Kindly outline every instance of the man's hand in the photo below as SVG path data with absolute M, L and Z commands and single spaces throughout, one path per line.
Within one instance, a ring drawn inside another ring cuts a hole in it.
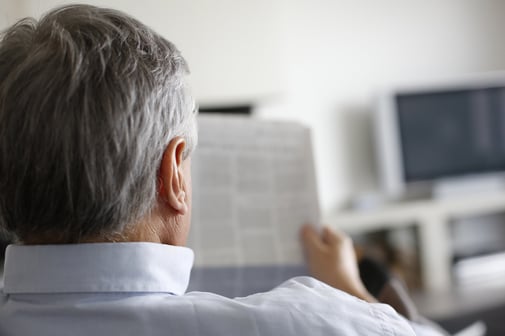
M 367 291 L 361 280 L 359 273 L 356 256 L 351 238 L 340 232 L 334 232 L 325 226 L 320 234 L 311 225 L 305 225 L 301 231 L 301 236 L 304 248 L 309 270 L 312 276 L 329 285 L 369 302 L 377 302 L 375 298 Z

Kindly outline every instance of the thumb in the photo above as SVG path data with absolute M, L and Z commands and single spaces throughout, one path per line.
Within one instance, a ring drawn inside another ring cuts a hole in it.
M 338 232 L 333 230 L 326 226 L 323 228 L 322 235 L 322 241 L 329 245 L 335 245 L 342 241 L 345 237 L 341 232 Z
M 306 250 L 320 249 L 324 247 L 324 245 L 319 234 L 316 230 L 312 225 L 304 225 L 301 229 L 300 233 L 302 242 Z

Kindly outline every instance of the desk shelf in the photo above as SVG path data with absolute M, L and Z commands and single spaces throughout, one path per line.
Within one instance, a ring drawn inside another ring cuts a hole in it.
M 444 292 L 450 289 L 452 285 L 451 273 L 452 263 L 451 238 L 449 226 L 451 220 L 462 217 L 483 215 L 505 211 L 505 192 L 489 194 L 475 194 L 471 196 L 463 196 L 454 198 L 417 201 L 391 204 L 373 210 L 351 211 L 337 211 L 329 213 L 324 217 L 324 222 L 331 226 L 352 234 L 363 234 L 369 232 L 386 229 L 414 225 L 418 227 L 419 236 L 420 258 L 422 273 L 422 281 L 426 290 L 430 292 Z

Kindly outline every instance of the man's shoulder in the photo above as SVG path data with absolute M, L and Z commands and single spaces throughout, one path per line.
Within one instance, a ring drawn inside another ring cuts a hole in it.
M 186 294 L 183 298 L 192 302 L 196 308 L 199 316 L 195 316 L 195 320 L 205 322 L 208 318 L 214 322 L 219 321 L 224 325 L 230 323 L 240 325 L 251 330 L 260 330 L 261 334 L 270 335 L 278 334 L 281 329 L 285 335 L 296 334 L 321 334 L 344 335 L 352 334 L 363 335 L 382 335 L 386 334 L 403 335 L 414 335 L 410 325 L 389 306 L 380 304 L 370 304 L 339 290 L 333 288 L 321 282 L 310 277 L 298 277 L 289 280 L 270 291 L 240 298 L 230 299 L 209 293 L 193 292 Z
M 40 330 L 44 326 L 51 330 L 69 331 L 75 329 L 75 321 L 96 321 L 88 329 L 74 333 L 78 335 L 88 334 L 91 329 L 95 335 L 114 334 L 126 330 L 137 331 L 140 335 L 146 330 L 151 330 L 158 334 L 169 330 L 172 335 L 390 335 L 415 335 L 408 323 L 397 315 L 389 306 L 367 303 L 309 277 L 299 277 L 290 280 L 268 292 L 233 299 L 206 292 L 191 292 L 180 296 L 163 293 L 107 293 L 60 295 L 49 303 L 47 295 L 35 295 L 29 301 L 42 303 L 36 306 L 38 312 L 43 311 L 43 304 L 47 304 L 53 313 L 52 320 L 42 318 L 43 315 L 34 314 L 33 304 L 27 304 L 26 298 L 20 301 L 16 296 L 5 296 L 0 289 L 0 328 L 7 335 L 15 335 L 20 326 L 28 326 L 34 330 Z M 50 335 L 41 332 L 37 335 Z M 9 304 L 11 300 L 15 305 Z

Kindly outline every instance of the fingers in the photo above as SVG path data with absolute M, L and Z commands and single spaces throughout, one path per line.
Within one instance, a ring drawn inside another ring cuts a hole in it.
M 350 239 L 347 235 L 340 231 L 334 230 L 326 226 L 324 226 L 320 234 L 313 226 L 309 225 L 304 225 L 301 230 L 301 234 L 304 245 L 315 246 L 331 245 L 335 245 L 343 243 L 350 240 Z

